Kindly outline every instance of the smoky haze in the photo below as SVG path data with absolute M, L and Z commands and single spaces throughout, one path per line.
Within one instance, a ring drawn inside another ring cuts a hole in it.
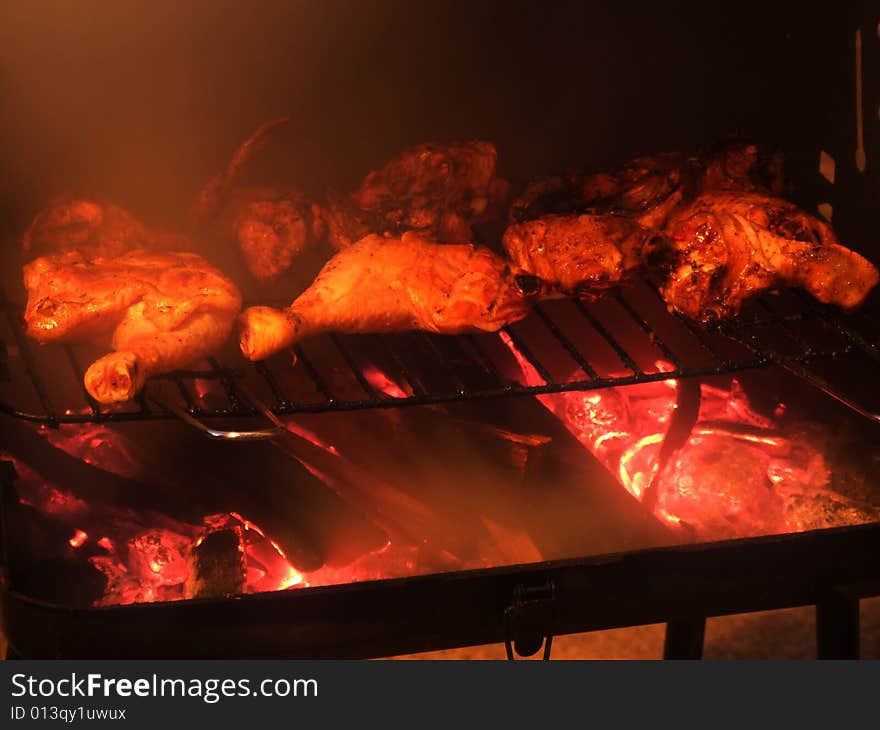
M 2 136 L 0 194 L 6 221 L 20 230 L 53 193 L 94 193 L 116 201 L 153 223 L 174 224 L 200 186 L 222 165 L 236 145 L 264 120 L 289 113 L 293 120 L 267 156 L 267 175 L 312 191 L 351 184 L 404 145 L 481 136 L 498 144 L 502 172 L 517 177 L 569 167 L 605 165 L 636 153 L 701 142 L 736 129 L 767 129 L 768 109 L 784 106 L 766 73 L 765 55 L 775 48 L 776 32 L 768 9 L 759 25 L 745 13 L 726 19 L 715 9 L 647 9 L 640 4 L 536 3 L 316 2 L 95 2 L 4 2 L 0 33 L 0 132 Z M 722 40 L 749 29 L 749 49 Z

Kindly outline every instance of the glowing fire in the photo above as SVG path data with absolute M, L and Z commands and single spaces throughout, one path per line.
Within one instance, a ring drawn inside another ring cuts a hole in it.
M 655 516 L 700 541 L 788 532 L 877 520 L 878 510 L 843 496 L 831 489 L 831 472 L 820 444 L 801 436 L 783 436 L 774 420 L 757 413 L 735 379 L 728 389 L 701 384 L 701 402 L 698 421 L 685 445 L 675 454 L 657 480 L 657 499 L 653 506 Z M 677 381 L 671 380 L 593 391 L 541 395 L 536 397 L 583 445 L 603 463 L 635 498 L 641 500 L 657 474 L 660 448 L 676 405 Z M 505 333 L 500 336 L 515 357 L 528 385 L 542 385 L 544 381 Z M 669 363 L 657 362 L 660 373 L 670 369 Z M 780 418 L 785 407 L 780 405 L 773 417 Z
M 654 514 L 683 533 L 683 539 L 716 539 L 792 531 L 877 520 L 878 510 L 832 491 L 829 461 L 817 441 L 784 434 L 777 427 L 784 405 L 770 418 L 755 412 L 736 380 L 726 389 L 703 384 L 698 422 L 685 444 L 658 475 L 658 455 L 676 405 L 678 382 L 671 379 L 636 386 L 538 396 L 539 401 L 610 470 L 636 499 L 643 499 L 651 482 L 657 485 Z M 529 548 L 507 557 L 486 551 L 478 564 L 465 564 L 456 556 L 395 540 L 344 565 L 325 565 L 308 573 L 296 567 L 276 541 L 245 515 L 235 512 L 206 515 L 198 525 L 176 521 L 163 515 L 139 512 L 107 505 L 89 504 L 70 492 L 46 482 L 33 468 L 13 458 L 20 478 L 16 484 L 21 502 L 62 525 L 65 536 L 59 547 L 94 566 L 108 581 L 98 605 L 180 600 L 196 596 L 264 592 L 413 575 L 431 569 L 479 567 L 542 557 L 525 535 L 517 536 L 501 525 L 489 525 L 499 546 L 519 542 Z M 147 468 L 134 443 L 105 425 L 40 430 L 47 440 L 74 457 L 129 478 L 142 479 Z M 287 428 L 330 456 L 332 464 L 352 465 L 332 442 L 289 418 Z M 406 388 L 375 368 L 365 374 L 371 385 L 393 399 L 408 396 Z M 200 576 L 199 556 L 217 535 L 223 538 L 205 563 L 238 580 L 211 584 L 212 575 Z M 527 384 L 544 383 L 506 335 L 501 336 L 518 361 Z M 391 486 L 377 483 L 378 499 L 387 494 L 401 498 Z M 330 485 L 333 479 L 305 461 L 306 468 Z M 197 384 L 198 397 L 208 397 L 210 388 Z M 667 363 L 657 362 L 659 373 L 671 368 Z
M 413 394 L 407 392 L 401 385 L 396 382 L 379 369 L 371 366 L 366 366 L 363 371 L 364 377 L 371 386 L 388 396 L 394 398 L 406 398 Z
M 81 530 L 77 529 L 73 537 L 70 538 L 68 542 L 73 549 L 77 549 L 83 546 L 88 538 L 88 534 Z
M 241 593 L 257 593 L 415 574 L 421 567 L 421 546 L 387 543 L 345 565 L 325 565 L 306 574 L 296 568 L 279 544 L 270 538 L 260 526 L 238 512 L 205 515 L 201 524 L 182 523 L 160 515 L 88 503 L 68 491 L 47 482 L 35 469 L 11 455 L 0 452 L 0 457 L 13 460 L 19 477 L 16 486 L 20 502 L 69 527 L 67 545 L 107 578 L 106 587 L 95 605 L 120 605 L 146 602 L 182 600 L 193 596 L 194 556 L 211 534 L 224 533 L 234 536 L 240 558 L 229 563 L 242 569 Z M 142 478 L 145 469 L 135 456 L 137 449 L 122 434 L 102 424 L 38 429 L 50 443 L 76 458 L 127 478 Z M 336 458 L 340 456 L 335 447 L 304 427 L 291 421 L 288 428 Z M 405 392 L 385 376 L 375 384 L 392 397 Z

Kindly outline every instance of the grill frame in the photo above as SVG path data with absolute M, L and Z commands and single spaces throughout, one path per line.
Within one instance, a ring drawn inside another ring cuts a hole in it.
M 260 416 L 261 409 L 252 403 L 252 387 L 244 387 L 257 379 L 274 400 L 267 406 L 275 416 L 417 406 L 601 389 L 673 379 L 719 376 L 776 364 L 808 381 L 866 417 L 880 422 L 880 414 L 870 405 L 860 401 L 820 374 L 815 365 L 855 355 L 880 365 L 880 347 L 859 329 L 870 324 L 865 316 L 844 314 L 819 304 L 800 291 L 786 292 L 786 306 L 795 310 L 782 313 L 769 294 L 753 301 L 750 315 L 728 320 L 712 329 L 659 309 L 647 314 L 633 302 L 634 293 L 662 302 L 650 283 L 640 280 L 631 287 L 615 291 L 610 298 L 627 319 L 670 366 L 650 371 L 639 365 L 637 356 L 620 341 L 620 323 L 610 323 L 596 311 L 595 305 L 572 299 L 584 326 L 596 333 L 623 365 L 618 373 L 600 375 L 600 369 L 566 334 L 541 302 L 523 322 L 502 328 L 515 347 L 545 382 L 540 385 L 528 385 L 508 377 L 479 340 L 492 335 L 441 336 L 415 332 L 425 351 L 434 355 L 451 382 L 459 383 L 454 389 L 428 389 L 418 386 L 423 378 L 405 363 L 403 353 L 384 335 L 326 335 L 348 370 L 347 378 L 365 393 L 362 398 L 338 397 L 330 386 L 325 364 L 315 360 L 301 344 L 292 349 L 297 359 L 291 369 L 304 374 L 322 400 L 303 402 L 282 381 L 289 373 L 275 371 L 265 362 L 223 365 L 214 357 L 207 359 L 207 369 L 174 372 L 154 379 L 157 383 L 173 383 L 182 400 L 176 405 L 197 420 L 223 419 L 226 424 Z M 18 308 L 0 292 L 0 307 L 42 412 L 29 411 L 0 399 L 0 413 L 50 426 L 177 418 L 173 410 L 162 405 L 163 398 L 151 397 L 150 385 L 136 398 L 136 410 L 99 405 L 86 393 L 82 383 L 83 369 L 77 349 L 67 344 L 49 346 L 66 361 L 65 373 L 80 384 L 82 403 L 55 405 L 35 364 L 34 349 L 22 329 Z M 352 341 L 369 339 L 372 347 L 384 351 L 411 392 L 404 397 L 392 397 L 379 392 L 366 377 L 364 363 L 353 354 Z M 528 326 L 541 328 L 586 377 L 563 380 L 555 377 L 518 330 Z M 479 368 L 495 382 L 475 388 L 464 385 L 460 370 L 436 344 L 438 338 L 451 343 L 466 356 L 467 365 Z M 711 359 L 711 365 L 684 365 L 688 353 L 668 344 L 657 330 L 670 325 L 690 334 L 692 346 Z M 227 398 L 224 407 L 203 407 L 191 393 L 194 379 L 217 382 Z M 833 333 L 839 342 L 834 348 L 809 340 L 793 326 L 806 323 L 817 328 L 817 334 Z M 787 339 L 795 351 L 785 353 L 767 342 L 768 327 L 772 338 Z M 726 354 L 723 340 L 735 346 L 735 355 Z
M 521 594 L 552 584 L 549 636 L 659 623 L 675 627 L 698 625 L 708 617 L 817 604 L 817 653 L 820 658 L 858 658 L 858 646 L 842 647 L 836 636 L 858 634 L 857 609 L 855 626 L 841 626 L 841 612 L 827 610 L 842 604 L 858 607 L 858 599 L 880 595 L 880 523 L 815 531 L 627 552 L 537 563 L 238 596 L 233 599 L 214 599 L 75 609 L 28 598 L 7 584 L 0 593 L 5 631 L 13 656 L 24 658 L 230 659 L 235 658 L 371 658 L 515 640 L 506 627 L 505 614 Z M 694 655 L 688 655 L 667 632 L 666 658 L 699 658 L 701 641 Z M 5 510 L 0 510 L 0 541 L 5 530 Z M 10 486 L 5 479 L 0 485 L 3 492 Z

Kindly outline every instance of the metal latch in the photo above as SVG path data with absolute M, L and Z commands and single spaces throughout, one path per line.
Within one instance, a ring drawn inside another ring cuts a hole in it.
M 524 656 L 533 656 L 544 646 L 543 659 L 547 661 L 550 657 L 553 634 L 553 609 L 555 597 L 555 587 L 552 580 L 548 580 L 544 585 L 526 587 L 520 584 L 515 587 L 512 601 L 504 613 L 505 637 L 505 646 L 508 660 L 515 660 L 515 655 Z

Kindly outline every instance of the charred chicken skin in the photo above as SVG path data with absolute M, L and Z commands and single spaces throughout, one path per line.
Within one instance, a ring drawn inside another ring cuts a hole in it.
M 508 226 L 501 243 L 515 265 L 565 293 L 591 298 L 623 282 L 641 266 L 642 249 L 655 234 L 651 230 L 628 218 L 610 215 L 546 215 L 537 219 Z
M 245 188 L 231 194 L 218 223 L 222 231 L 235 237 L 249 271 L 258 281 L 265 282 L 273 281 L 289 270 L 297 258 L 323 238 L 325 230 L 320 208 L 296 190 L 277 190 L 270 188 Z
M 821 301 L 849 309 L 859 305 L 878 281 L 878 272 L 875 266 L 858 254 L 840 245 L 830 226 L 783 200 L 755 193 L 717 192 L 703 195 L 676 213 L 667 225 L 666 236 L 654 238 L 646 248 L 645 260 L 662 278 L 660 291 L 669 308 L 695 319 L 708 322 L 736 315 L 745 300 L 765 290 L 782 286 L 800 286 Z
M 392 159 L 382 168 L 369 174 L 357 190 L 347 196 L 331 198 L 324 209 L 329 241 L 335 249 L 341 250 L 371 233 L 399 236 L 405 231 L 418 231 L 422 237 L 440 242 L 465 243 L 473 239 L 471 226 L 493 210 L 495 201 L 506 193 L 505 181 L 494 178 L 498 152 L 490 142 L 470 141 L 461 143 L 420 145 L 406 150 Z
M 284 311 L 262 306 L 248 308 L 241 316 L 240 343 L 242 352 L 249 360 L 261 360 L 295 344 L 303 338 L 323 332 L 366 333 L 398 332 L 416 329 L 445 334 L 479 331 L 494 331 L 526 316 L 540 283 L 532 276 L 516 274 L 502 258 L 489 251 L 469 244 L 443 245 L 424 240 L 410 231 L 397 240 L 371 235 L 335 255 L 324 267 L 312 285 Z
M 317 204 L 295 189 L 278 189 L 267 187 L 247 187 L 238 185 L 246 165 L 266 146 L 274 131 L 289 121 L 286 117 L 265 122 L 238 148 L 224 170 L 213 178 L 197 196 L 190 210 L 190 222 L 196 229 L 226 240 L 235 241 L 250 272 L 259 282 L 271 282 L 289 270 L 298 257 L 325 237 L 323 216 Z
M 589 296 L 600 294 L 643 265 L 659 274 L 661 294 L 671 309 L 704 322 L 736 315 L 747 298 L 769 288 L 800 285 L 821 301 L 849 309 L 860 304 L 877 282 L 877 270 L 870 262 L 840 245 L 829 226 L 775 195 L 785 190 L 781 157 L 745 142 L 727 141 L 694 158 L 668 153 L 635 160 L 612 174 L 560 178 L 531 185 L 512 207 L 511 216 L 515 221 L 504 235 L 504 247 L 518 265 L 567 293 Z M 557 215 L 548 211 L 570 209 L 582 214 Z
M 25 318 L 28 335 L 42 343 L 92 341 L 110 335 L 113 352 L 99 359 L 88 368 L 84 378 L 87 390 L 97 402 L 112 403 L 132 399 L 150 376 L 189 366 L 216 351 L 227 338 L 241 306 L 241 296 L 233 284 L 199 256 L 189 253 L 160 253 L 135 250 L 116 257 L 87 257 L 75 251 L 38 258 L 24 267 L 24 281 L 28 294 Z
M 666 153 L 648 157 L 637 158 L 613 173 L 599 173 L 586 176 L 573 174 L 531 183 L 512 204 L 510 214 L 511 222 L 522 222 L 535 219 L 548 214 L 608 214 L 626 216 L 647 227 L 658 227 L 682 198 L 684 177 L 687 170 L 685 157 L 675 153 Z
M 721 190 L 781 194 L 785 188 L 781 156 L 776 151 L 765 151 L 750 142 L 731 140 L 717 144 L 700 155 L 689 157 L 679 153 L 664 153 L 636 158 L 614 172 L 585 175 L 572 174 L 531 183 L 513 203 L 509 212 L 512 223 L 531 220 L 547 214 L 607 213 L 629 217 L 646 227 L 660 229 L 678 206 L 705 192 Z

